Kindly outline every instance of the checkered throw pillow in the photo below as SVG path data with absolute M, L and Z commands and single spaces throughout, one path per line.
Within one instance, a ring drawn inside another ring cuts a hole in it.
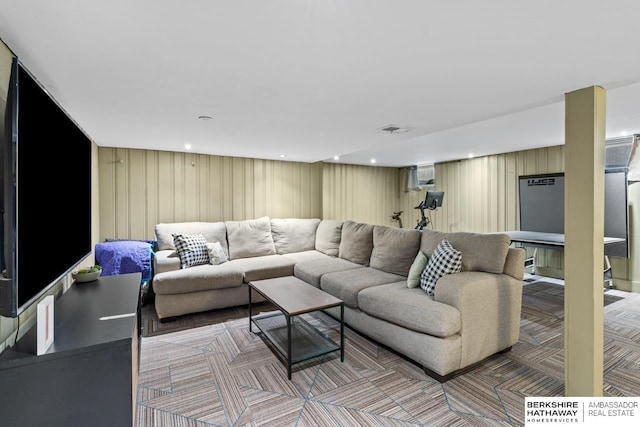
M 454 248 L 445 237 L 438 245 L 428 262 L 420 278 L 420 287 L 429 295 L 434 295 L 434 291 L 437 281 L 442 277 L 448 274 L 456 273 L 461 271 L 462 263 L 462 253 Z
M 193 266 L 207 264 L 209 263 L 209 257 L 207 243 L 203 235 L 200 233 L 193 235 L 191 235 L 172 233 L 174 244 L 180 258 L 181 268 L 187 268 Z

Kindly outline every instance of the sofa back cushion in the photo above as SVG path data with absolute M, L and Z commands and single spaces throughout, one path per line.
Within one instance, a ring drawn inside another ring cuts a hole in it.
M 510 237 L 505 234 L 460 232 L 448 233 L 447 239 L 454 247 L 462 252 L 462 271 L 479 271 L 498 274 L 503 273 L 506 258 L 510 243 Z
M 292 218 L 288 219 L 271 219 L 271 230 L 277 254 L 286 254 L 306 251 L 315 249 L 316 232 L 321 219 L 299 219 Z
M 315 249 L 318 251 L 330 256 L 338 257 L 343 223 L 342 221 L 330 220 L 322 220 L 317 227 L 315 241 Z
M 227 232 L 227 236 L 229 247 L 229 259 L 232 260 L 242 258 L 246 258 L 276 254 L 276 250 L 271 231 L 271 223 L 269 217 L 266 216 L 261 218 L 241 221 L 225 221 Z
M 371 255 L 373 248 L 373 235 L 374 225 L 359 223 L 352 221 L 344 221 L 342 229 L 341 240 L 339 248 L 339 257 L 358 264 L 369 266 Z
M 423 229 L 422 232 L 420 250 L 425 254 L 427 258 L 431 257 L 438 245 L 446 236 L 447 238 L 447 233 L 442 232 L 429 229 Z
M 445 233 L 427 229 L 422 232 L 421 250 L 429 257 L 433 254 L 433 252 L 442 239 L 447 238 L 453 247 L 462 252 L 462 271 L 478 271 L 498 274 L 503 273 L 506 258 L 510 243 L 509 235 L 497 233 L 483 233 L 461 232 Z
M 175 250 L 173 234 L 195 235 L 199 233 L 203 235 L 206 241 L 211 243 L 215 242 L 219 242 L 225 251 L 228 253 L 228 248 L 226 236 L 226 227 L 224 222 L 179 222 L 177 223 L 160 223 L 155 226 L 155 233 L 157 244 L 157 250 Z
M 383 271 L 403 276 L 407 276 L 412 264 L 415 259 L 420 247 L 421 239 L 421 235 L 420 231 L 412 229 L 405 229 L 376 225 L 373 231 L 373 248 L 370 259 L 370 266 Z

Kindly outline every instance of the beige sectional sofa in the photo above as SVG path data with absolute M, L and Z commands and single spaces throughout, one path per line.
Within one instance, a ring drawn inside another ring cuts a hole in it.
M 510 247 L 509 237 L 503 234 L 445 233 L 429 230 L 420 231 L 346 221 L 310 219 L 274 219 L 263 217 L 255 220 L 158 224 L 155 229 L 157 245 L 153 283 L 156 311 L 161 320 L 185 314 L 248 303 L 248 281 L 292 275 L 343 300 L 345 304 L 345 321 L 349 326 L 421 364 L 427 373 L 441 381 L 445 381 L 459 371 L 493 354 L 508 349 L 518 342 L 524 268 L 524 250 Z M 439 278 L 432 297 L 420 288 L 408 288 L 407 279 L 419 252 L 429 258 L 445 236 L 462 255 L 462 271 Z M 172 233 L 203 234 L 207 242 L 220 242 L 230 260 L 218 265 L 199 265 L 183 269 L 173 243 Z M 337 311 L 328 311 L 335 316 Z

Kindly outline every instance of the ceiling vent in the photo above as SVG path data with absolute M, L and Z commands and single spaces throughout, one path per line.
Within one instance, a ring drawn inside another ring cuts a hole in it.
M 403 127 L 395 125 L 388 125 L 378 129 L 379 131 L 388 132 L 389 134 L 404 133 L 414 130 L 416 128 L 408 127 Z

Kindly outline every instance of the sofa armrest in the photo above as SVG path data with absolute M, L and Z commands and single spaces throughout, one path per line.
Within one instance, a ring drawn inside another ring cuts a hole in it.
M 164 272 L 178 270 L 181 268 L 180 260 L 179 256 L 175 250 L 160 250 L 155 253 L 154 260 L 154 274 L 162 273 Z
M 466 366 L 513 345 L 518 342 L 520 327 L 520 320 L 522 300 L 522 282 L 508 275 L 470 271 L 447 275 L 438 280 L 434 293 L 434 300 L 450 305 L 458 309 L 461 317 L 461 329 L 460 334 L 462 338 L 461 366 Z
M 518 280 L 523 280 L 524 274 L 525 250 L 521 248 L 509 248 L 506 258 L 503 273 L 512 277 Z

